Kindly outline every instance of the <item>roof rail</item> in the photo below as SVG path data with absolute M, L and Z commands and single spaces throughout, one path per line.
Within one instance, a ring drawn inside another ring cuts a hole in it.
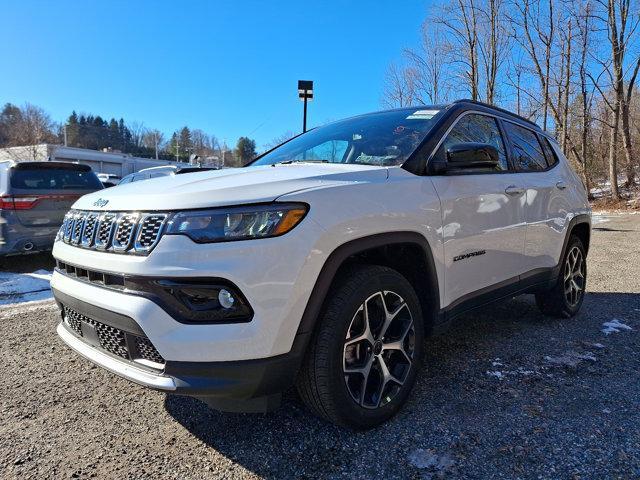
M 516 118 L 529 124 L 536 127 L 539 130 L 541 130 L 540 126 L 532 120 L 527 119 L 508 110 L 476 100 L 465 99 L 454 100 L 453 104 L 462 103 L 469 103 L 481 106 L 492 109 L 511 116 Z

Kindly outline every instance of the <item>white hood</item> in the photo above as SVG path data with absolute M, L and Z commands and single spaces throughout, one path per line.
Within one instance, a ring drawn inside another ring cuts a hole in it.
M 219 170 L 182 174 L 135 182 L 99 191 L 83 196 L 73 205 L 74 209 L 116 211 L 150 211 L 201 208 L 273 201 L 285 194 L 306 189 L 349 183 L 385 182 L 387 177 L 387 168 L 348 164 L 308 163 L 284 164 Z

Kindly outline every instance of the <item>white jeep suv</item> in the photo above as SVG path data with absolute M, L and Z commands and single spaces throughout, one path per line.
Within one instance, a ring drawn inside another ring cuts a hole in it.
M 355 428 L 368 428 L 389 419 L 409 397 L 420 364 L 424 337 L 460 314 L 487 303 L 523 293 L 534 293 L 542 313 L 567 318 L 577 313 L 583 300 L 590 233 L 590 211 L 584 188 L 553 139 L 534 124 L 508 112 L 469 100 L 446 105 L 400 109 L 364 115 L 318 127 L 269 151 L 244 168 L 192 173 L 120 186 L 81 197 L 66 217 L 53 252 L 58 263 L 50 285 L 63 314 L 57 333 L 72 349 L 103 367 L 134 382 L 169 393 L 193 396 L 220 410 L 265 411 L 278 405 L 283 391 L 294 384 L 303 400 L 315 413 L 331 421 Z

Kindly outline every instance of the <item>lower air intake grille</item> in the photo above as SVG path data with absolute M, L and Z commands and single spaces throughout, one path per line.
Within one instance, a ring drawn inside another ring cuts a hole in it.
M 136 347 L 142 358 L 146 359 L 155 363 L 164 364 L 165 361 L 153 345 L 148 339 L 141 337 L 136 337 Z
M 85 323 L 94 328 L 98 338 L 100 348 L 114 355 L 130 361 L 144 360 L 158 364 L 158 368 L 162 368 L 165 363 L 164 359 L 157 350 L 148 338 L 130 333 L 117 328 L 97 321 L 82 314 L 67 306 L 63 306 L 63 315 L 64 321 L 69 328 L 75 332 L 78 336 L 83 337 L 83 333 L 82 324 Z

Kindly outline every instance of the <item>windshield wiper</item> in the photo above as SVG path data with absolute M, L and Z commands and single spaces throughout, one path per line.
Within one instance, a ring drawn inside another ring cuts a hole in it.
M 330 163 L 330 161 L 328 160 L 319 160 L 316 159 L 312 160 L 287 160 L 279 162 L 272 164 L 272 166 L 279 165 L 291 164 L 296 163 Z

